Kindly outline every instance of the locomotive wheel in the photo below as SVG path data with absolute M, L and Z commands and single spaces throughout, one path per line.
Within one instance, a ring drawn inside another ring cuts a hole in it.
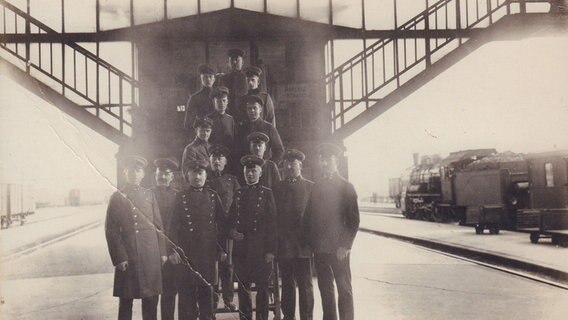
M 555 235 L 554 234 L 551 238 L 551 241 L 553 245 L 560 245 L 561 241 L 560 237 Z
M 537 232 L 531 232 L 530 235 L 530 239 L 531 243 L 535 243 L 534 244 L 538 243 L 540 236 L 541 235 Z
M 475 230 L 476 234 L 482 234 L 484 230 L 484 228 L 480 226 L 475 226 Z
M 491 227 L 489 230 L 490 234 L 499 234 L 499 230 L 500 232 L 499 228 L 495 227 Z
M 432 218 L 433 218 L 435 222 L 444 222 L 446 221 L 445 214 L 444 210 L 440 208 L 436 207 L 435 207 L 432 212 Z

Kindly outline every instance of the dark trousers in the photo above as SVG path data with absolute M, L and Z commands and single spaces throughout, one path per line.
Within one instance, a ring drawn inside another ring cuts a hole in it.
M 314 298 L 313 293 L 311 262 L 309 258 L 293 258 L 291 259 L 283 259 L 279 260 L 282 283 L 282 297 L 281 301 L 282 311 L 284 315 L 284 319 L 294 319 L 296 307 L 296 286 L 298 287 L 300 316 L 300 320 L 309 320 L 313 319 Z
M 251 283 L 243 283 L 239 282 L 238 288 L 239 308 L 239 316 L 240 320 L 253 320 L 252 313 L 251 286 Z M 256 320 L 268 320 L 269 304 L 269 292 L 268 283 L 264 282 L 265 283 L 255 283 L 257 293 L 256 294 Z
M 219 263 L 219 277 L 221 281 L 221 289 L 223 300 L 226 303 L 232 302 L 234 297 L 233 265 L 228 265 L 226 261 Z
M 323 320 L 337 320 L 336 301 L 335 296 L 334 279 L 337 286 L 338 296 L 339 319 L 344 320 L 354 320 L 353 293 L 351 283 L 351 276 L 349 256 L 340 262 L 337 258 L 335 254 L 327 254 L 319 253 L 315 255 L 315 265 L 317 273 L 318 283 L 322 301 L 323 316 Z
M 161 320 L 174 320 L 175 304 L 175 298 L 177 294 L 177 288 L 175 284 L 174 274 L 174 270 L 173 265 L 168 262 L 164 265 L 162 272 L 162 276 L 163 292 L 160 298 L 160 302 Z
M 143 320 L 157 320 L 157 315 L 158 295 L 150 297 L 142 298 L 142 310 Z M 133 298 L 119 298 L 119 305 L 118 320 L 132 320 L 132 314 Z
M 213 292 L 212 287 L 201 285 L 191 285 L 189 286 L 183 285 L 179 287 L 179 306 L 178 310 L 179 314 L 179 320 L 195 320 L 199 318 L 201 320 L 210 320 L 214 319 L 213 304 Z

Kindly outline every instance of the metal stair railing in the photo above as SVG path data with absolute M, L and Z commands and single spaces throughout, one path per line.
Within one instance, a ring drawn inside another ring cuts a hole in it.
M 130 76 L 73 41 L 64 40 L 60 43 L 41 43 L 35 44 L 28 42 L 21 44 L 12 44 L 4 42 L 0 39 L 0 47 L 11 57 L 10 62 L 17 66 L 22 61 L 27 74 L 46 84 L 81 107 L 87 109 L 99 119 L 109 124 L 127 137 L 131 135 L 132 129 L 132 123 L 126 117 L 125 108 L 136 108 L 138 89 L 138 82 Z M 0 0 L 1 14 L 0 35 L 5 35 L 9 33 L 36 34 L 59 34 L 56 31 L 4 0 Z
M 423 31 L 427 35 L 429 30 L 458 30 L 486 27 L 493 24 L 502 17 L 511 14 L 511 5 L 520 1 L 508 0 L 439 0 L 397 28 L 394 37 L 381 39 L 369 45 L 362 51 L 337 67 L 326 75 L 326 81 L 327 104 L 331 111 L 332 131 L 335 132 L 352 119 L 379 102 L 382 98 L 396 90 L 415 75 L 429 68 L 433 63 L 451 51 L 443 51 L 449 44 L 454 43 L 456 48 L 465 43 L 468 39 L 460 37 L 456 33 L 445 38 L 425 38 L 421 44 L 418 38 L 404 38 L 395 36 L 406 31 Z

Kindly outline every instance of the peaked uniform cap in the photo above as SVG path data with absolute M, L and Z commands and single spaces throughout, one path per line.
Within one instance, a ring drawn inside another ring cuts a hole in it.
M 286 160 L 298 160 L 301 162 L 305 160 L 305 154 L 299 150 L 295 149 L 288 149 L 283 156 L 283 159 Z
M 248 135 L 247 136 L 247 141 L 251 142 L 255 142 L 257 143 L 262 141 L 263 142 L 268 143 L 270 139 L 269 138 L 265 133 L 261 132 L 253 132 Z
M 258 76 L 258 77 L 262 74 L 262 70 L 259 68 L 255 66 L 250 66 L 245 69 L 244 72 L 247 77 Z
M 257 166 L 261 166 L 264 164 L 264 160 L 261 158 L 255 155 L 244 155 L 240 160 L 241 164 L 247 168 L 253 168 Z
M 208 117 L 203 117 L 205 118 L 199 118 L 195 120 L 193 127 L 196 128 L 200 127 L 205 128 L 212 128 L 213 124 L 213 120 L 212 119 Z
M 158 158 L 154 160 L 154 165 L 158 168 L 163 169 L 161 170 L 166 170 L 168 169 L 172 171 L 177 171 L 179 168 L 179 164 L 178 160 L 173 157 L 169 157 L 167 158 Z
M 335 144 L 329 143 L 323 143 L 318 146 L 318 154 L 319 154 L 323 156 L 329 156 L 333 155 L 337 157 L 340 157 L 343 153 L 343 149 L 339 146 Z
M 231 49 L 230 48 L 227 52 L 227 55 L 230 57 L 236 57 L 241 56 L 239 57 L 244 57 L 245 53 L 244 50 L 239 49 L 235 48 Z
M 214 74 L 216 73 L 216 69 L 213 65 L 209 64 L 202 64 L 198 66 L 198 72 L 201 74 Z
M 209 147 L 209 153 L 213 156 L 223 156 L 227 157 L 230 153 L 230 152 L 229 148 L 223 145 L 219 144 L 214 144 Z
M 144 157 L 137 155 L 128 155 L 124 157 L 120 163 L 122 167 L 127 168 L 139 166 L 143 168 L 147 166 L 148 162 Z
M 229 90 L 227 87 L 223 86 L 220 86 L 213 89 L 210 95 L 211 98 L 221 97 L 223 95 L 229 95 Z
M 249 104 L 257 103 L 262 106 L 263 105 L 263 101 L 261 97 L 257 95 L 245 95 L 243 98 L 244 103 L 248 105 Z
M 207 169 L 209 164 L 209 162 L 205 160 L 201 159 L 197 159 L 199 160 L 190 160 L 186 162 L 186 172 L 191 171 L 193 171 L 199 169 Z

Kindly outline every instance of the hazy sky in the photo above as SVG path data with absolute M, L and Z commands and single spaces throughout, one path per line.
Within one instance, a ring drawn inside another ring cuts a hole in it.
M 362 194 L 377 191 L 381 194 L 388 194 L 387 178 L 399 176 L 404 169 L 412 165 L 412 153 L 417 152 L 422 155 L 439 154 L 444 156 L 453 151 L 475 148 L 495 148 L 499 151 L 536 152 L 568 148 L 568 33 L 560 37 L 536 38 L 519 41 L 494 42 L 483 46 L 346 140 L 350 164 L 350 177 Z
M 59 110 L 4 76 L 0 76 L 0 145 L 0 180 L 4 182 L 34 184 L 37 188 L 68 190 L 75 187 L 88 188 L 109 188 L 116 180 L 115 162 L 114 155 L 118 150 L 116 145 Z

